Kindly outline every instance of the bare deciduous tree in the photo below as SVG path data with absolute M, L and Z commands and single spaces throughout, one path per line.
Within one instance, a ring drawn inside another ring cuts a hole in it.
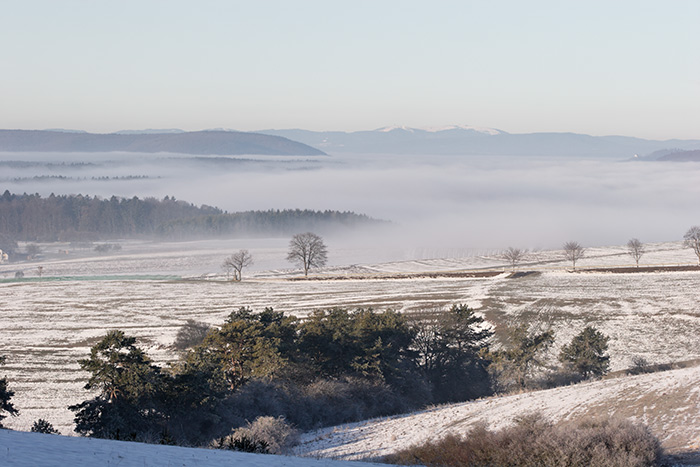
M 502 257 L 509 262 L 509 263 L 514 271 L 517 265 L 525 258 L 528 253 L 528 249 L 522 249 L 510 247 L 502 253 Z
M 303 268 L 305 276 L 308 276 L 309 269 L 313 267 L 321 267 L 325 265 L 327 261 L 327 249 L 321 237 L 308 231 L 307 233 L 297 234 L 292 237 L 289 246 L 289 251 L 287 256 L 287 260 L 300 266 Z
M 639 261 L 645 252 L 645 248 L 643 244 L 636 238 L 632 238 L 634 239 L 629 240 L 627 244 L 628 254 L 635 260 L 637 268 L 639 267 Z
M 574 271 L 576 266 L 576 262 L 584 256 L 585 250 L 579 243 L 574 241 L 564 243 L 563 248 L 564 254 L 567 260 L 572 261 L 572 264 Z
M 686 247 L 693 249 L 693 250 L 698 258 L 698 262 L 700 266 L 700 226 L 693 226 L 688 230 L 684 236 L 684 243 Z
M 234 280 L 239 282 L 242 278 L 242 271 L 244 267 L 247 267 L 253 264 L 252 255 L 246 250 L 241 250 L 238 252 L 233 254 L 225 259 L 222 265 L 222 269 L 226 272 L 227 278 L 233 271 Z

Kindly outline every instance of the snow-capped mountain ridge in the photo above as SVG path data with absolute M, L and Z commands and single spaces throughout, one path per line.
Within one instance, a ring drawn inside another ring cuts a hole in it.
M 432 127 L 416 128 L 404 126 L 390 126 L 384 127 L 374 130 L 375 132 L 388 133 L 394 131 L 400 130 L 412 133 L 419 132 L 438 133 L 446 131 L 463 130 L 492 135 L 504 134 L 505 132 L 494 128 L 465 125 L 448 125 L 450 126 Z

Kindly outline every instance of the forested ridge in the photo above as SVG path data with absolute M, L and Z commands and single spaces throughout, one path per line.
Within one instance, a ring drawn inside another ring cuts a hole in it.
M 26 194 L 18 195 L 5 191 L 0 198 L 0 236 L 11 241 L 56 241 L 95 240 L 103 238 L 124 238 L 140 236 L 161 236 L 171 239 L 233 235 L 289 235 L 301 230 L 317 229 L 321 231 L 332 226 L 345 227 L 382 222 L 351 212 L 300 210 L 274 210 L 227 213 L 218 208 L 204 205 L 199 206 L 167 196 L 163 199 L 149 198 L 122 198 L 114 196 L 108 199 L 81 195 L 53 195 L 44 198 L 38 194 Z M 5 250 L 12 249 L 6 245 Z
M 79 152 L 109 152 L 116 151 L 146 153 L 174 153 L 206 155 L 325 155 L 325 153 L 308 145 L 277 136 L 245 132 L 215 130 L 171 133 L 125 134 L 102 134 L 31 130 L 0 130 L 0 151 Z

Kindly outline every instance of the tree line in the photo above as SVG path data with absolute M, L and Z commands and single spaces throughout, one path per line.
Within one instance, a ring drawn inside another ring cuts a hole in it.
M 38 194 L 28 194 L 16 195 L 6 191 L 0 198 L 0 234 L 16 241 L 53 241 L 94 240 L 104 237 L 125 237 L 157 233 L 160 226 L 175 219 L 222 213 L 220 209 L 207 206 L 198 206 L 166 196 L 161 200 L 153 198 L 121 198 L 114 196 L 108 199 L 79 195 L 53 195 L 44 198 Z
M 16 251 L 16 241 L 73 241 L 96 240 L 103 238 L 126 238 L 136 236 L 164 236 L 171 239 L 182 239 L 197 236 L 243 235 L 285 235 L 312 227 L 326 228 L 378 224 L 382 222 L 351 212 L 300 210 L 276 210 L 227 213 L 215 207 L 203 205 L 198 206 L 167 196 L 163 199 L 147 198 L 121 198 L 114 196 L 108 199 L 79 195 L 53 195 L 44 198 L 38 194 L 26 194 L 18 195 L 5 191 L 0 198 L 0 249 L 10 254 Z
M 572 269 L 575 270 L 577 261 L 585 257 L 586 249 L 579 242 L 573 241 L 563 243 L 562 250 L 564 258 L 572 263 Z M 693 226 L 688 229 L 684 235 L 683 240 L 683 245 L 687 248 L 691 248 L 698 259 L 698 263 L 700 266 L 700 226 Z M 526 249 L 509 247 L 500 254 L 501 258 L 507 261 L 514 270 L 519 263 L 526 260 L 530 252 Z M 642 256 L 647 252 L 646 247 L 638 238 L 631 238 L 626 245 L 626 252 L 635 262 L 636 267 L 639 268 L 639 263 Z

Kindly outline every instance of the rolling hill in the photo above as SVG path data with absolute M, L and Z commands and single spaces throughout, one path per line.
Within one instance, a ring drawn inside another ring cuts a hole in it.
M 0 130 L 0 152 L 114 152 L 159 153 L 159 152 L 184 154 L 226 156 L 233 155 L 324 155 L 325 153 L 307 145 L 279 136 L 229 131 L 204 131 L 173 133 L 161 133 L 97 134 L 78 132 L 27 130 Z
M 464 434 L 472 427 L 482 422 L 492 429 L 499 429 L 511 423 L 515 417 L 531 413 L 540 413 L 554 421 L 611 416 L 629 419 L 646 424 L 660 440 L 667 453 L 683 458 L 687 465 L 698 465 L 700 442 L 697 435 L 700 430 L 700 415 L 697 409 L 700 404 L 700 366 L 648 374 L 611 378 L 569 386 L 447 405 L 400 416 L 372 420 L 336 427 L 332 427 L 305 434 L 300 445 L 295 448 L 295 454 L 349 460 L 361 459 L 366 460 L 375 459 L 430 439 L 439 439 L 451 433 Z

